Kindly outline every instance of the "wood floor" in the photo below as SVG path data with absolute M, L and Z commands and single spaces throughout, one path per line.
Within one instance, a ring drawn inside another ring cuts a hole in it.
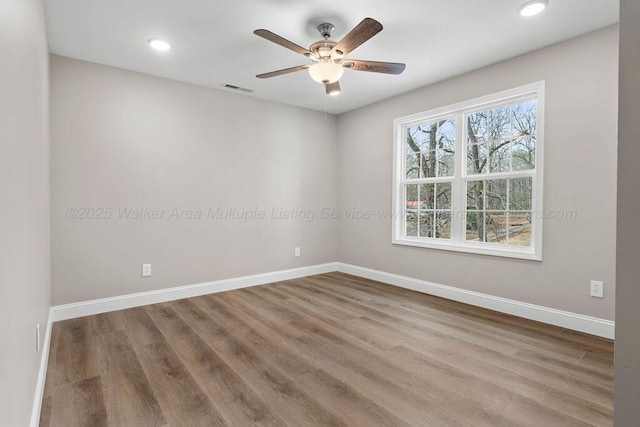
M 610 341 L 338 273 L 311 277 L 54 323 L 41 420 L 41 426 L 216 426 L 285 425 L 294 426 L 561 426 L 612 425 L 613 387 L 613 345 Z

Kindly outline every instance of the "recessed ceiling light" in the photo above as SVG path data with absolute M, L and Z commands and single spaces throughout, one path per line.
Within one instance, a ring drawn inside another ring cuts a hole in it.
M 548 0 L 531 0 L 521 5 L 518 9 L 518 12 L 521 16 L 528 17 L 536 15 L 543 11 L 548 5 Z
M 166 51 L 170 50 L 171 46 L 167 41 L 161 39 L 155 38 L 148 38 L 147 42 L 154 50 L 161 51 Z

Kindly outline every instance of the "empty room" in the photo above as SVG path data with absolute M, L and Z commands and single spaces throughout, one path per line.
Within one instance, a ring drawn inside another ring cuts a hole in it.
M 605 426 L 640 426 L 640 274 L 638 214 L 640 207 L 640 2 L 633 0 L 429 0 L 385 1 L 199 0 L 0 0 L 0 426 Z

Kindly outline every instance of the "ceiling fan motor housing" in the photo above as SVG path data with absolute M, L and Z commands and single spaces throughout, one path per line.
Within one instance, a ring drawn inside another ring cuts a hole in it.
M 320 33 L 323 38 L 328 39 L 330 38 L 335 28 L 333 24 L 327 23 L 323 23 L 318 26 L 318 29 Z

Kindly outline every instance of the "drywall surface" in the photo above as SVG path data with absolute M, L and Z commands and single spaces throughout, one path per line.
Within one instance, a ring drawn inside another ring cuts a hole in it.
M 48 55 L 43 8 L 41 0 L 3 0 L 0 4 L 0 51 L 3 57 L 0 72 L 0 412 L 0 424 L 8 426 L 25 426 L 29 424 L 41 356 L 36 350 L 35 326 L 39 323 L 41 327 L 40 345 L 42 345 L 46 329 L 50 304 L 50 167 L 48 80 Z
M 371 219 L 344 218 L 339 223 L 339 261 L 465 289 L 610 320 L 614 319 L 616 186 L 618 27 L 613 26 L 360 109 L 339 116 L 339 206 L 343 212 L 372 212 Z M 543 262 L 538 262 L 410 247 L 391 244 L 391 219 L 377 213 L 392 210 L 393 119 L 490 94 L 542 80 L 546 82 L 544 189 L 544 212 L 576 212 L 563 220 L 547 218 L 544 223 Z M 605 281 L 604 299 L 591 298 L 589 294 L 590 279 Z
M 127 294 L 336 261 L 337 255 L 336 221 L 320 214 L 337 209 L 336 154 L 336 117 L 235 94 L 57 56 L 51 56 L 52 117 L 52 196 L 53 257 L 52 296 L 54 305 Z M 141 264 L 151 263 L 152 277 L 141 277 Z M 294 257 L 294 247 L 301 247 L 301 257 Z

